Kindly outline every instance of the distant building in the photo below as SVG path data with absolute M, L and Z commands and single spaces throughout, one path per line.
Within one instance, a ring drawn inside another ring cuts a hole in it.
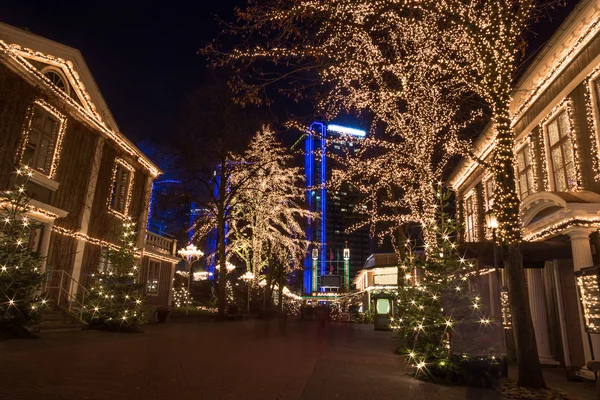
M 29 244 L 44 257 L 43 268 L 50 274 L 50 284 L 61 285 L 73 300 L 90 285 L 92 274 L 102 268 L 110 268 L 106 255 L 107 248 L 118 246 L 124 218 L 131 217 L 137 224 L 137 244 L 141 269 L 140 278 L 144 284 L 148 304 L 152 306 L 169 305 L 171 300 L 171 286 L 175 262 L 175 241 L 146 230 L 152 182 L 162 171 L 121 133 L 80 52 L 72 48 L 0 22 L 0 113 L 0 189 L 11 189 L 15 182 L 14 171 L 26 165 L 34 171 L 27 188 L 32 208 L 30 217 L 41 225 Z
M 311 250 L 304 263 L 304 292 L 308 294 L 315 292 L 330 291 L 338 291 L 344 288 L 349 288 L 351 280 L 364 263 L 371 251 L 369 232 L 365 229 L 349 234 L 344 231 L 353 224 L 352 216 L 353 200 L 351 190 L 347 187 L 337 192 L 327 189 L 325 185 L 331 174 L 333 162 L 327 155 L 331 152 L 342 152 L 344 146 L 356 146 L 355 142 L 340 140 L 327 147 L 325 139 L 335 137 L 342 139 L 347 135 L 358 137 L 366 137 L 366 131 L 332 124 L 328 125 L 315 121 L 305 135 L 305 168 L 308 204 L 310 210 L 319 213 L 322 218 L 307 224 L 307 238 L 319 244 Z M 349 254 L 349 260 L 344 257 L 344 250 Z

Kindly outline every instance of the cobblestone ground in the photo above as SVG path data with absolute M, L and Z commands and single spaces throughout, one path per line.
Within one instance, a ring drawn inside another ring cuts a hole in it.
M 251 400 L 382 399 L 439 399 L 443 400 L 500 399 L 499 395 L 492 391 L 443 387 L 413 380 L 406 376 L 401 358 L 392 354 L 394 345 L 389 332 L 374 332 L 371 326 L 348 324 L 326 324 L 289 320 L 283 321 L 253 321 L 218 323 L 174 323 L 146 326 L 146 333 L 140 335 L 93 332 L 47 334 L 41 339 L 0 342 L 0 400 L 70 400 L 93 399 L 130 400 L 175 400 L 184 399 L 205 400 L 234 399 Z

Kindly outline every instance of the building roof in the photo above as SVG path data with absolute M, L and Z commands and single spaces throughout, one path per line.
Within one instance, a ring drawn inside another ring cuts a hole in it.
M 570 64 L 576 56 L 582 52 L 590 41 L 595 38 L 600 31 L 600 3 L 594 0 L 582 0 L 554 33 L 516 84 L 512 94 L 513 98 L 510 109 L 512 116 L 512 126 L 516 125 L 524 114 Z M 475 140 L 472 147 L 475 155 L 480 159 L 484 159 L 492 153 L 495 136 L 492 123 L 491 122 Z M 449 179 L 450 185 L 455 189 L 461 186 L 476 168 L 478 164 L 470 158 L 464 158 L 453 171 Z
M 21 75 L 27 80 L 34 85 L 52 89 L 55 94 L 73 107 L 76 113 L 92 126 L 114 142 L 124 151 L 135 158 L 154 176 L 162 173 L 159 168 L 130 141 L 121 132 L 92 75 L 80 51 L 76 49 L 4 23 L 0 22 L 0 57 L 7 66 Z M 57 69 L 66 77 L 75 93 L 72 97 L 58 89 L 54 90 L 52 84 L 35 66 L 37 62 Z

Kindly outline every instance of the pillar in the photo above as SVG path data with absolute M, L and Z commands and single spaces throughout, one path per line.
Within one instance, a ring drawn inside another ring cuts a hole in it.
M 495 271 L 491 271 L 493 272 L 488 273 L 489 287 L 490 310 L 491 316 L 500 321 L 501 317 L 500 292 L 499 294 L 498 287 L 499 289 L 498 275 Z
M 528 286 L 529 301 L 536 339 L 539 358 L 541 364 L 550 365 L 555 365 L 560 364 L 552 357 L 550 346 L 547 314 L 545 292 L 544 281 L 541 269 L 526 269 L 526 274 Z
M 45 272 L 46 267 L 47 263 L 47 258 L 49 250 L 49 247 L 52 230 L 53 223 L 44 223 L 43 225 L 42 238 L 39 249 L 41 257 L 43 257 L 40 267 L 41 272 Z
M 561 339 L 563 350 L 563 354 L 565 362 L 565 366 L 571 366 L 570 347 L 568 339 L 568 335 L 566 326 L 566 322 L 563 299 L 562 286 L 561 280 L 560 278 L 559 263 L 557 259 L 545 263 L 545 268 L 552 268 L 553 272 L 554 285 L 556 289 L 556 298 Z
M 595 230 L 590 228 L 581 228 L 577 227 L 571 229 L 566 232 L 570 238 L 572 249 L 574 271 L 578 271 L 587 267 L 593 266 L 593 260 L 589 235 Z M 589 335 L 585 332 L 583 320 L 584 321 L 581 305 L 578 308 L 584 353 L 586 363 L 593 359 L 592 351 L 595 359 L 600 359 L 600 335 Z M 590 348 L 590 339 L 591 338 L 592 345 Z

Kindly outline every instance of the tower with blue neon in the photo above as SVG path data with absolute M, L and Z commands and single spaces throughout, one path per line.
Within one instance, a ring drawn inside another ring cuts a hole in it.
M 332 166 L 328 156 L 331 152 L 341 152 L 343 146 L 357 146 L 356 141 L 347 138 L 363 138 L 367 133 L 363 130 L 320 122 L 313 122 L 305 135 L 305 167 L 308 208 L 319 215 L 319 220 L 309 220 L 307 224 L 307 239 L 316 244 L 307 255 L 304 264 L 304 292 L 308 294 L 322 291 L 339 290 L 344 286 L 349 289 L 348 278 L 342 277 L 353 275 L 350 271 L 344 271 L 344 268 L 351 269 L 350 265 L 360 268 L 371 250 L 368 232 L 361 231 L 348 235 L 344 231 L 349 226 L 352 206 L 348 197 L 347 189 L 329 193 L 326 186 Z M 351 261 L 344 263 L 343 256 L 350 246 Z M 335 277 L 339 277 L 339 284 L 330 284 L 335 281 Z M 340 139 L 332 141 L 328 146 L 328 139 Z

